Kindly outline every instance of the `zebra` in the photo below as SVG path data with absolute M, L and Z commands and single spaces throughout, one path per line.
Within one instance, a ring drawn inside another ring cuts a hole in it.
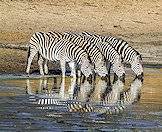
M 48 32 L 48 33 L 55 37 L 61 38 L 69 41 L 75 44 L 81 46 L 85 51 L 86 49 L 87 54 L 89 55 L 91 60 L 94 65 L 94 71 L 100 75 L 98 76 L 105 77 L 108 73 L 105 63 L 105 59 L 103 55 L 102 55 L 97 47 L 92 45 L 90 42 L 88 42 L 81 38 L 77 36 L 75 36 L 71 34 L 69 34 L 66 32 L 63 34 L 62 34 L 58 32 L 55 32 L 52 31 Z
M 87 54 L 80 46 L 76 45 L 75 45 L 71 42 L 58 38 L 51 37 L 49 34 L 42 32 L 37 32 L 33 34 L 29 42 L 28 57 L 27 62 L 27 66 L 26 73 L 29 74 L 31 63 L 34 57 L 37 53 L 41 55 L 38 60 L 38 62 L 40 69 L 40 74 L 43 75 L 44 75 L 43 68 L 42 63 L 43 65 L 43 58 L 47 59 L 45 60 L 56 61 L 60 61 L 61 68 L 62 72 L 62 77 L 65 77 L 65 69 L 66 71 L 65 65 L 67 61 L 72 70 L 73 76 L 74 78 L 75 76 L 75 63 L 77 63 L 80 65 L 82 73 L 87 77 L 90 77 L 88 76 L 92 75 L 92 68 L 90 60 L 88 55 Z
M 112 45 L 122 57 L 124 61 L 125 62 L 129 63 L 131 66 L 132 71 L 135 73 L 138 78 L 143 78 L 143 72 L 142 57 L 140 53 L 128 44 L 129 43 L 125 41 L 125 40 L 111 36 L 102 36 L 97 34 L 93 34 L 86 32 L 82 32 L 82 36 L 83 35 L 91 37 L 98 39 L 102 42 L 107 42 L 107 43 Z
M 82 35 L 73 33 L 72 34 L 71 32 L 67 34 L 74 35 L 80 37 L 85 40 L 89 42 L 90 44 L 98 49 L 105 58 L 107 61 L 111 62 L 113 66 L 113 70 L 115 74 L 119 77 L 123 79 L 125 75 L 124 66 L 122 63 L 122 61 L 121 57 L 117 52 L 110 44 L 104 47 L 101 47 L 99 43 L 101 42 L 100 40 L 92 38 L 93 37 L 86 37 Z M 110 75 L 110 72 L 109 73 Z

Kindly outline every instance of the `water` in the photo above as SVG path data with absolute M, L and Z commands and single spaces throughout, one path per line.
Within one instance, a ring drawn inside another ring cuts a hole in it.
M 28 78 L 24 75 L 0 75 L 0 131 L 37 131 L 41 132 L 48 131 L 109 131 L 149 131 L 162 131 L 162 69 L 145 68 L 145 72 L 144 81 L 137 79 L 136 80 L 132 74 L 127 74 L 125 84 L 119 80 L 112 82 L 113 78 L 111 76 L 111 82 L 97 78 L 95 82 L 90 82 L 86 81 L 82 82 L 78 79 L 78 80 L 67 77 L 63 79 L 59 76 L 51 76 L 41 77 L 37 75 Z

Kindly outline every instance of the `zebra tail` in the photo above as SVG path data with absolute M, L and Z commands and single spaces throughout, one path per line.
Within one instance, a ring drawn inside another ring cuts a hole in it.
M 29 45 L 27 56 L 27 60 L 29 58 L 30 54 L 30 49 L 31 47 Z
M 27 61 L 26 68 L 28 64 L 28 59 L 30 55 L 30 51 L 31 47 L 29 45 L 27 53 Z

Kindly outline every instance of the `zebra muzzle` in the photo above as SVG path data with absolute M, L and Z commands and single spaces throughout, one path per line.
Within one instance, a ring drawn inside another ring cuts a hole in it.
M 136 79 L 137 78 L 143 81 L 144 73 L 143 75 L 143 71 L 140 75 L 136 75 Z

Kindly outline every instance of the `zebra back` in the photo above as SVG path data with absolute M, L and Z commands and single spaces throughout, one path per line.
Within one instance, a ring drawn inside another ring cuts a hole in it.
M 91 44 L 93 44 L 92 41 L 89 40 L 93 38 L 86 38 L 82 37 L 82 35 L 77 34 L 69 32 L 66 32 L 63 34 L 58 33 L 54 32 L 48 32 L 54 36 L 56 36 L 69 41 L 75 44 L 76 45 L 77 45 L 83 48 L 88 54 L 92 60 L 93 64 L 97 59 L 102 58 L 104 59 L 103 55 L 101 53 L 98 48 L 94 45 Z
M 55 37 L 59 38 L 63 38 L 63 34 L 59 32 L 54 31 L 50 31 L 46 34 L 48 34 L 55 38 Z
M 70 60 L 70 61 L 74 61 L 74 59 L 77 63 L 81 64 L 81 60 L 88 59 L 90 59 L 89 58 L 86 52 L 82 47 L 71 42 L 67 40 L 63 39 L 59 37 L 54 37 L 55 36 L 61 36 L 61 33 L 52 32 L 46 33 L 40 32 L 36 32 L 32 37 L 30 41 L 35 42 L 31 44 L 35 46 L 44 58 L 45 58 L 52 61 L 55 60 L 57 60 L 56 56 L 63 55 L 67 58 L 71 59 Z M 53 37 L 51 37 L 52 35 Z
M 113 63 L 115 62 L 115 58 L 118 57 L 116 58 L 121 58 L 121 61 L 123 61 L 121 56 L 120 55 L 109 42 L 107 43 L 103 41 L 102 40 L 98 35 L 89 33 L 90 32 L 82 32 L 81 35 L 82 36 L 88 41 L 92 44 L 96 45 L 100 51 L 108 60 L 109 61 Z
M 132 61 L 133 58 L 138 55 L 140 60 L 142 61 L 142 57 L 140 53 L 131 46 L 124 40 L 123 39 L 111 36 L 102 36 L 98 34 L 94 34 L 86 32 L 84 32 L 81 34 L 93 37 L 102 41 L 103 42 L 107 42 L 113 46 L 122 57 L 124 60 L 124 61 L 128 62 Z
M 123 64 L 122 63 L 123 60 L 122 59 L 118 52 L 109 44 L 105 43 L 107 42 L 102 42 L 99 40 L 93 37 L 88 37 L 86 40 L 86 42 L 89 44 L 85 44 L 85 47 L 83 48 L 87 49 L 87 53 L 88 52 L 91 57 L 92 55 L 92 62 L 98 62 L 95 60 L 98 60 L 102 58 L 102 62 L 104 59 L 104 61 L 106 60 L 112 63 L 113 65 L 113 70 L 116 74 L 118 77 L 122 77 L 125 73 Z M 98 67 L 98 66 L 99 65 L 95 66 Z

